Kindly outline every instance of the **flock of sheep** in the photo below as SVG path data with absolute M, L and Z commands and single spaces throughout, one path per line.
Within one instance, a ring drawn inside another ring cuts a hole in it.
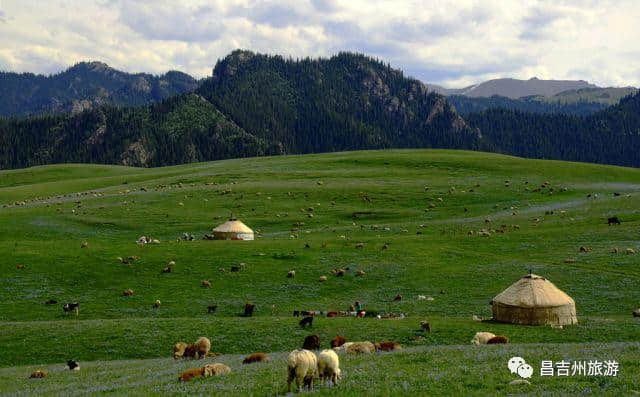
M 316 354 L 314 350 L 320 350 L 320 339 L 315 335 L 309 335 L 305 340 L 302 348 L 291 351 L 287 358 L 287 390 L 291 393 L 291 385 L 295 381 L 298 392 L 304 388 L 313 389 L 315 380 L 319 379 L 320 383 L 330 383 L 336 385 L 341 378 L 340 360 L 337 352 L 343 352 L 349 354 L 367 354 L 379 351 L 388 351 L 397 350 L 402 347 L 396 342 L 389 342 L 373 343 L 368 341 L 358 342 L 347 342 L 343 336 L 336 336 L 331 342 L 331 349 L 325 349 Z M 189 344 L 182 342 L 176 343 L 173 348 L 173 359 L 187 358 L 198 359 L 215 356 L 211 351 L 211 341 L 205 337 L 200 337 L 195 343 Z M 188 369 L 179 376 L 178 381 L 188 381 L 195 378 L 215 376 L 229 374 L 232 368 L 222 363 L 211 363 L 199 368 Z M 255 353 L 244 358 L 243 364 L 270 361 L 267 353 Z

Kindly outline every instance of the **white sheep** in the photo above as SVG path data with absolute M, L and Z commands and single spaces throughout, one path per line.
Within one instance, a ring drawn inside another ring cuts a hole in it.
M 490 332 L 477 332 L 474 337 L 471 341 L 471 343 L 476 345 L 485 344 L 492 338 L 496 336 L 496 335 Z
M 372 342 L 366 341 L 361 342 L 347 342 L 340 346 L 333 349 L 337 352 L 343 351 L 349 354 L 369 353 L 373 353 L 376 351 L 375 346 Z
M 317 378 L 318 364 L 316 355 L 311 351 L 303 349 L 291 351 L 288 357 L 288 377 L 287 381 L 288 385 L 288 392 L 291 392 L 291 382 L 295 379 L 298 393 L 304 385 L 310 389 L 308 390 L 313 390 L 313 381 L 316 376 Z
M 339 367 L 339 357 L 332 349 L 326 349 L 322 350 L 318 356 L 318 369 L 319 377 L 321 381 L 326 380 L 326 381 L 330 380 L 336 386 L 338 379 L 341 379 L 341 371 Z

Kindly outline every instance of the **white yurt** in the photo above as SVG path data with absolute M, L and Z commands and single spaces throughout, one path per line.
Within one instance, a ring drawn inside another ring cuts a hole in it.
M 577 323 L 575 304 L 574 300 L 548 280 L 543 277 L 533 274 L 527 274 L 494 298 L 492 302 L 493 318 L 496 321 L 528 325 L 540 325 L 544 324 L 555 325 L 568 325 Z
M 254 240 L 254 231 L 239 220 L 232 218 L 226 222 L 220 225 L 213 229 L 213 238 L 217 240 Z

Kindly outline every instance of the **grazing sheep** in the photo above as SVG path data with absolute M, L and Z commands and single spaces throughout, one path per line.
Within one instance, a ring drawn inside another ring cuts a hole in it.
M 174 345 L 173 350 L 173 355 L 174 359 L 178 359 L 183 357 L 186 349 L 188 345 L 183 342 L 179 342 Z
M 313 316 L 305 316 L 299 323 L 300 327 L 304 328 L 308 325 L 310 327 L 314 326 L 313 325 Z
M 320 338 L 316 335 L 310 335 L 305 338 L 305 339 L 303 343 L 303 347 L 301 348 L 308 350 L 318 350 L 320 347 Z
M 190 381 L 191 379 L 204 376 L 204 368 L 198 368 L 194 369 L 189 369 L 185 371 L 179 376 L 178 380 L 183 382 Z
M 635 310 L 634 310 L 632 314 L 633 314 L 633 317 L 640 317 L 640 308 L 639 308 Z
M 345 343 L 346 343 L 346 339 L 342 336 L 336 336 L 331 340 L 330 345 L 333 349 L 334 348 L 341 346 Z
M 318 372 L 320 381 L 331 381 L 335 386 L 340 378 L 341 380 L 341 371 L 339 367 L 339 358 L 337 354 L 333 350 L 329 349 L 324 349 L 318 356 Z
M 202 367 L 204 377 L 209 377 L 214 376 L 225 375 L 231 373 L 231 368 L 225 364 L 219 363 L 213 363 L 211 364 L 207 364 Z
M 357 272 L 356 270 L 356 276 L 364 276 L 365 274 L 366 273 L 362 270 L 358 270 Z
M 506 344 L 508 343 L 508 339 L 507 337 L 498 335 L 493 337 L 488 340 L 487 339 L 487 344 Z
M 81 248 L 87 248 L 89 244 L 88 243 L 87 241 L 83 241 L 81 244 Z
M 27 267 L 23 264 L 16 264 L 16 269 L 17 269 L 21 270 L 26 268 Z
M 123 296 L 130 296 L 134 295 L 134 291 L 131 289 L 127 289 L 123 291 Z
M 590 248 L 583 246 L 582 245 L 579 249 L 579 251 L 585 253 L 591 250 L 590 249 Z
M 611 251 L 611 253 L 617 254 L 619 251 L 617 247 L 614 247 Z
M 75 312 L 76 316 L 78 316 L 79 312 L 79 303 L 65 303 L 67 304 L 63 305 L 63 311 L 66 313 L 73 312 L 71 311 Z
M 608 225 L 620 225 L 621 223 L 621 222 L 617 216 L 613 216 L 615 217 L 609 217 L 608 220 Z
M 48 373 L 46 371 L 42 370 L 37 370 L 32 373 L 31 372 L 30 378 L 43 378 L 47 377 Z
M 401 301 L 403 299 L 402 295 L 398 294 L 394 297 L 393 301 Z
M 267 362 L 269 361 L 269 357 L 264 353 L 260 352 L 258 353 L 254 353 L 248 356 L 244 359 L 242 363 L 245 364 L 249 364 L 259 362 Z
M 194 344 L 197 348 L 197 354 L 196 358 L 203 358 L 207 356 L 211 348 L 211 343 L 209 339 L 205 337 L 200 337 Z
M 472 320 L 478 322 L 482 322 L 483 320 L 482 318 L 477 316 L 478 315 L 473 315 L 472 318 Z
M 214 313 L 217 309 L 217 305 L 210 305 L 206 308 L 208 309 L 208 314 Z
M 74 360 L 68 360 L 67 363 L 69 370 L 78 371 L 80 370 L 80 367 L 78 363 Z
M 246 303 L 244 308 L 244 312 L 243 316 L 246 317 L 252 317 L 252 315 L 256 307 L 256 304 Z
M 626 254 L 628 255 L 635 254 L 635 250 L 632 248 L 627 248 L 626 250 Z
M 401 349 L 401 345 L 399 343 L 391 341 L 383 341 L 385 342 L 375 343 L 374 345 L 376 349 L 376 351 L 390 351 L 397 350 Z
M 319 277 L 319 282 L 323 282 L 327 281 L 327 276 L 324 275 Z
M 346 274 L 346 270 L 344 269 L 336 269 L 335 274 L 337 277 L 341 277 L 345 275 Z
M 153 305 L 153 308 L 156 309 L 160 307 L 161 303 L 161 301 L 160 300 L 156 300 Z
M 489 332 L 477 332 L 474 337 L 471 341 L 472 344 L 478 345 L 483 344 L 487 344 L 488 340 L 489 340 L 497 335 L 494 334 Z
M 318 368 L 317 358 L 315 354 L 308 350 L 303 349 L 299 350 L 295 350 L 290 353 L 287 360 L 288 372 L 287 382 L 288 392 L 291 392 L 291 382 L 295 379 L 298 393 L 301 391 L 303 387 L 307 387 L 309 390 L 313 390 L 313 382 L 315 377 L 317 376 Z
M 430 323 L 424 320 L 422 321 L 420 321 L 420 326 L 422 331 L 425 332 L 430 332 L 431 330 Z
M 355 248 L 360 249 L 364 248 L 364 243 L 360 242 L 361 243 L 357 243 L 355 246 Z
M 294 278 L 296 273 L 295 274 L 295 270 L 289 270 L 287 274 L 287 278 Z
M 208 280 L 202 280 L 201 282 L 201 286 L 206 288 L 210 288 L 211 286 L 211 282 Z

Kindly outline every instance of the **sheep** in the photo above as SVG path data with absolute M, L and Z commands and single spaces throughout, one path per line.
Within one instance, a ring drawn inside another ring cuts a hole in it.
M 419 300 L 425 300 L 428 298 L 424 295 L 418 295 L 417 298 Z
M 68 360 L 67 363 L 69 370 L 75 371 L 79 371 L 80 369 L 80 367 L 78 363 L 74 360 Z
M 205 377 L 224 375 L 231 373 L 231 368 L 225 364 L 219 363 L 214 363 L 210 364 L 207 364 L 202 367 L 203 375 Z
M 161 301 L 160 300 L 156 300 L 153 305 L 153 308 L 156 309 L 160 307 L 161 303 Z
M 88 243 L 87 241 L 83 241 L 81 244 L 81 248 L 87 248 L 89 244 Z
M 399 343 L 391 341 L 387 341 L 383 342 L 377 343 L 374 344 L 376 351 L 390 351 L 397 350 L 401 349 L 401 345 Z
M 299 323 L 300 327 L 304 328 L 308 325 L 310 327 L 314 326 L 313 325 L 313 316 L 305 316 Z
M 375 346 L 372 342 L 366 341 L 361 342 L 346 342 L 341 346 L 334 348 L 336 352 L 344 351 L 349 354 L 358 354 L 362 353 L 366 354 L 375 352 Z
M 217 309 L 217 305 L 209 305 L 207 308 L 208 311 L 206 312 L 209 314 L 214 313 Z
M 346 341 L 346 339 L 342 336 L 336 336 L 331 340 L 330 345 L 333 348 L 335 348 L 343 345 Z
M 198 368 L 194 369 L 190 369 L 186 370 L 179 376 L 178 381 L 184 382 L 189 381 L 194 378 L 201 377 L 205 376 L 204 375 L 204 368 Z
M 306 350 L 318 350 L 320 347 L 320 338 L 316 335 L 308 335 L 304 340 L 302 348 Z
M 254 311 L 256 307 L 256 304 L 246 303 L 244 308 L 244 312 L 243 316 L 246 317 L 252 317 Z
M 357 243 L 355 246 L 355 248 L 360 249 L 364 248 L 364 243 L 360 242 L 361 243 Z
M 474 337 L 471 341 L 472 344 L 478 345 L 483 344 L 487 344 L 488 340 L 495 337 L 496 335 L 492 333 L 488 332 L 477 332 Z
M 506 344 L 508 343 L 508 339 L 507 337 L 498 335 L 493 337 L 488 340 L 487 339 L 487 344 Z
M 205 337 L 200 337 L 194 344 L 197 348 L 197 354 L 196 358 L 203 358 L 207 356 L 208 355 L 211 348 L 211 343 L 209 339 Z
M 358 270 L 357 272 L 356 270 L 356 276 L 361 277 L 359 276 L 364 276 L 365 274 L 366 273 L 362 270 Z
M 629 255 L 635 254 L 635 250 L 632 248 L 627 248 L 626 250 L 626 254 Z
M 323 282 L 327 281 L 327 276 L 324 275 L 319 277 L 319 282 Z
M 398 294 L 394 297 L 393 301 L 401 301 L 403 299 L 402 295 Z
M 179 342 L 174 345 L 173 350 L 173 355 L 174 359 L 178 359 L 183 357 L 186 349 L 187 348 L 187 344 L 183 342 Z
M 30 378 L 43 378 L 47 377 L 48 373 L 46 371 L 42 370 L 37 370 L 33 372 L 32 372 L 30 376 Z
M 420 321 L 420 326 L 422 331 L 425 332 L 430 332 L 431 330 L 430 324 L 428 321 L 424 320 L 422 321 Z
M 79 303 L 67 303 L 63 305 L 63 311 L 66 313 L 73 312 L 71 311 L 75 312 L 76 316 L 78 316 L 79 312 Z
M 287 278 L 294 278 L 295 276 L 295 270 L 289 270 L 287 274 Z
M 609 226 L 614 225 L 620 225 L 621 223 L 620 219 L 617 216 L 613 216 L 608 218 L 608 224 Z
M 269 361 L 269 357 L 264 353 L 260 352 L 258 353 L 254 353 L 248 356 L 244 359 L 242 363 L 245 364 L 249 364 L 259 362 L 267 362 Z
M 341 379 L 341 371 L 339 367 L 339 357 L 332 349 L 326 349 L 322 350 L 318 356 L 318 370 L 319 378 L 322 383 L 323 380 L 330 381 L 336 386 L 338 380 Z
M 211 282 L 208 280 L 202 280 L 201 282 L 201 286 L 205 288 L 210 288 L 211 286 Z
M 344 269 L 335 269 L 335 274 L 337 277 L 341 277 L 345 275 L 346 274 L 346 270 Z
M 635 310 L 634 310 L 632 314 L 633 314 L 633 317 L 640 317 L 640 308 L 639 308 Z
M 288 392 L 291 393 L 291 382 L 295 379 L 298 393 L 303 387 L 307 387 L 309 390 L 313 390 L 313 382 L 315 377 L 317 377 L 318 369 L 317 357 L 314 353 L 308 350 L 302 349 L 300 350 L 295 350 L 290 353 L 287 360 L 288 372 L 287 382 Z
M 58 302 L 59 301 L 52 299 L 50 299 L 46 301 L 43 303 L 47 305 L 57 304 Z
M 583 246 L 582 245 L 579 249 L 580 252 L 585 253 L 591 250 L 590 249 L 590 248 Z
M 134 295 L 134 290 L 130 289 L 125 289 L 127 290 L 124 290 L 122 294 L 124 295 L 122 296 L 130 296 Z

